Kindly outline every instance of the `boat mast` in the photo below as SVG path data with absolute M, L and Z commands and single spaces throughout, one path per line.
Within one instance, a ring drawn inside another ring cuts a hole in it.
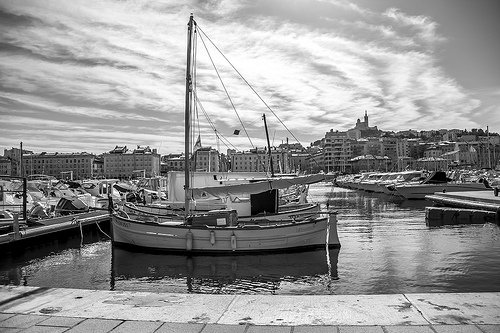
M 188 24 L 188 32 L 187 55 L 186 78 L 185 107 L 185 187 L 185 203 L 184 207 L 185 213 L 185 217 L 187 217 L 189 212 L 189 205 L 190 201 L 189 192 L 189 177 L 190 161 L 189 157 L 190 143 L 189 137 L 190 131 L 191 93 L 191 60 L 192 58 L 191 53 L 193 34 L 193 29 L 194 23 L 193 14 L 191 14 Z
M 265 114 L 263 114 L 263 119 L 264 123 L 268 149 L 269 159 L 271 175 L 271 177 L 273 177 L 275 176 L 274 171 L 271 148 L 267 125 L 266 118 Z

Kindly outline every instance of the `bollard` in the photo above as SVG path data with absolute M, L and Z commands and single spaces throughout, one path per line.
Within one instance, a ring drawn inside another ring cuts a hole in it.
M 13 226 L 14 240 L 16 240 L 20 239 L 20 235 L 19 218 L 19 213 L 15 212 L 14 214 L 13 212 Z

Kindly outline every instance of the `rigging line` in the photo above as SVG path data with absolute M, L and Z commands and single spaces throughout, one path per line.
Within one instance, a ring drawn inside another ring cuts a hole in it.
M 300 142 L 288 128 L 281 120 L 272 109 L 263 99 L 258 93 L 243 76 L 234 66 L 229 60 L 221 51 L 212 41 L 204 31 L 200 28 L 199 27 L 200 32 L 206 37 L 215 48 L 224 58 L 236 72 L 241 78 L 252 90 L 263 103 L 279 121 L 289 133 L 293 136 L 296 141 L 300 143 Z M 202 40 L 203 42 L 203 38 L 201 38 Z
M 226 138 L 221 134 L 217 134 L 219 133 L 216 128 L 213 122 L 210 118 L 208 114 L 202 104 L 196 93 L 197 92 L 194 92 L 196 101 L 203 113 L 213 131 L 215 132 L 216 138 L 222 137 L 225 140 L 221 140 L 223 141 L 226 140 L 228 144 L 227 144 L 224 142 L 223 142 L 226 147 L 230 149 L 229 145 L 233 147 L 233 148 L 237 150 L 235 146 Z
M 188 162 L 185 166 L 186 170 L 191 170 L 193 167 L 196 172 L 196 161 L 194 148 L 193 144 L 195 135 L 195 130 L 193 130 L 195 127 L 195 118 L 198 118 L 198 114 L 196 106 L 194 102 L 195 100 L 193 92 L 196 90 L 197 82 L 197 77 L 196 73 L 197 65 L 197 39 L 198 35 L 197 30 L 197 25 L 195 21 L 192 29 L 193 29 L 192 43 L 192 47 L 190 56 L 192 60 L 191 73 L 190 72 L 191 77 L 190 96 L 190 103 L 189 118 L 190 138 L 191 144 L 188 144 L 189 150 L 185 153 L 189 156 L 186 156 Z M 194 182 L 194 172 L 189 172 L 190 183 L 193 184 Z M 185 212 L 189 212 L 189 207 L 187 207 Z M 192 116 L 193 111 L 195 112 L 196 116 Z M 189 155 L 191 150 L 191 157 Z
M 229 94 L 222 79 L 205 42 L 202 36 L 200 34 L 200 38 L 203 44 L 211 62 L 223 87 L 224 90 L 233 108 L 248 139 L 252 147 L 255 148 L 256 153 L 258 162 L 261 166 L 264 171 L 266 170 L 266 167 L 262 157 L 259 153 L 257 147 L 255 147 L 250 137 L 244 124 L 243 123 Z M 199 29 L 202 34 L 207 37 L 207 38 L 212 44 L 222 55 L 231 66 L 243 79 L 252 89 L 258 96 L 258 95 L 255 91 L 241 75 L 216 46 L 197 24 L 197 29 Z M 270 111 L 274 114 L 272 110 Z
M 217 130 L 213 122 L 210 118 L 208 114 L 202 104 L 200 99 L 198 97 L 196 91 L 193 92 L 196 101 L 206 118 L 210 126 L 215 133 L 217 140 L 219 137 L 219 135 Z M 227 141 L 228 144 L 225 143 L 224 144 L 227 148 L 231 148 L 227 145 L 229 144 L 230 145 L 235 149 L 236 149 L 236 147 L 230 143 L 230 141 L 221 134 L 220 137 Z
M 266 168 L 266 164 L 264 162 L 262 157 L 260 156 L 263 154 L 259 154 L 259 152 L 258 148 L 256 148 L 256 152 L 258 160 L 263 170 L 270 169 L 269 164 Z M 258 122 L 263 120 L 263 117 L 261 116 L 254 121 L 248 124 L 252 125 Z M 266 155 L 265 153 L 264 156 Z
M 197 25 L 195 25 L 194 35 L 193 52 L 193 83 L 192 90 L 193 94 L 192 94 L 193 101 L 195 101 L 196 97 L 194 93 L 197 89 L 197 36 L 198 38 L 197 29 Z M 195 119 L 191 120 L 193 121 L 193 128 L 196 120 L 198 122 L 197 127 L 199 137 L 201 134 L 200 130 L 199 117 L 198 108 L 196 103 L 193 103 L 195 110 Z M 193 135 L 192 139 L 194 143 L 195 137 L 194 131 L 193 130 Z
M 250 143 L 252 147 L 255 147 L 244 125 L 238 112 L 237 111 L 235 106 L 229 94 L 217 68 L 210 54 L 203 38 L 200 35 L 200 38 L 203 44 L 213 66 L 215 70 L 220 81 L 233 109 L 237 115 L 238 118 L 242 127 L 245 132 Z M 199 30 L 203 32 L 201 29 Z M 203 33 L 205 36 L 207 35 Z
M 263 99 L 258 93 L 243 76 L 234 66 L 229 60 L 221 51 L 202 29 L 198 27 L 198 28 L 202 34 L 206 37 L 215 48 L 230 65 L 236 72 L 241 78 L 250 88 L 262 102 L 271 112 L 291 135 L 298 143 L 302 145 L 302 143 L 298 139 L 288 128 L 272 109 Z M 312 158 L 312 159 L 319 167 L 319 163 L 315 160 L 317 159 Z M 309 156 L 312 157 L 312 154 L 309 153 Z M 201 38 L 203 42 L 204 44 L 203 38 Z

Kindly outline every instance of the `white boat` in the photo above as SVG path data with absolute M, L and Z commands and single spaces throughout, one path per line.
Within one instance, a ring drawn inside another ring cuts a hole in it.
M 25 208 L 27 210 L 31 209 L 35 201 L 28 191 L 26 191 L 26 197 L 24 198 L 23 182 L 18 179 L 11 179 L 5 175 L 0 178 L 0 209 L 18 213 L 23 214 Z
M 336 224 L 336 212 L 316 212 L 305 217 L 298 214 L 294 217 L 290 216 L 279 220 L 271 220 L 264 216 L 248 221 L 239 221 L 237 209 L 216 210 L 201 214 L 189 214 L 192 200 L 205 198 L 209 195 L 218 198 L 268 193 L 284 187 L 302 183 L 304 179 L 289 177 L 259 181 L 248 184 L 225 184 L 194 188 L 190 186 L 189 154 L 190 148 L 190 137 L 189 122 L 194 94 L 191 82 L 193 71 L 191 64 L 196 48 L 192 46 L 194 31 L 197 27 L 191 14 L 188 26 L 189 37 L 188 41 L 186 81 L 185 130 L 185 149 L 184 208 L 183 215 L 172 214 L 166 217 L 143 213 L 133 214 L 120 209 L 112 215 L 112 238 L 114 244 L 122 244 L 147 249 L 193 253 L 242 253 L 301 250 L 315 248 L 340 247 Z M 231 205 L 236 205 L 244 201 L 232 200 Z M 317 182 L 312 176 L 311 181 Z
M 216 210 L 201 214 L 195 214 L 184 218 L 183 211 L 174 211 L 152 206 L 137 206 L 127 202 L 125 211 L 118 211 L 112 218 L 114 243 L 130 245 L 158 250 L 207 253 L 236 252 L 240 253 L 297 250 L 325 247 L 339 247 L 340 243 L 338 238 L 336 212 L 321 212 L 318 204 L 311 209 L 301 208 L 274 214 L 251 215 L 240 219 L 236 210 Z M 213 195 L 233 195 L 240 193 L 250 194 L 268 192 L 270 187 L 288 184 L 295 181 L 289 178 L 257 182 L 250 184 L 229 185 L 217 187 L 206 187 L 199 189 L 190 189 L 190 196 L 197 197 L 203 196 L 208 192 Z M 300 176 L 295 182 L 304 181 Z M 310 176 L 311 182 L 315 178 Z M 249 205 L 249 201 L 243 204 Z
M 331 212 L 326 216 L 320 216 L 303 220 L 286 219 L 282 221 L 272 221 L 265 219 L 248 222 L 239 222 L 236 211 L 216 211 L 190 216 L 186 219 L 175 217 L 158 221 L 153 215 L 130 215 L 123 211 L 119 211 L 112 216 L 113 240 L 114 244 L 124 244 L 147 249 L 196 253 L 243 253 L 297 250 L 331 247 L 340 247 L 336 226 L 336 213 Z
M 189 202 L 189 210 L 193 212 L 204 212 L 221 209 L 237 209 L 239 219 L 243 218 L 267 216 L 267 217 L 276 216 L 283 219 L 283 214 L 293 215 L 295 213 L 304 213 L 319 210 L 319 203 L 308 203 L 306 198 L 309 185 L 324 180 L 324 176 L 320 174 L 297 176 L 283 175 L 270 178 L 264 177 L 262 173 L 252 172 L 195 172 L 190 174 L 190 182 L 193 188 L 190 195 L 194 199 Z M 127 210 L 139 209 L 143 212 L 147 211 L 157 214 L 166 214 L 177 213 L 184 210 L 185 202 L 180 200 L 185 196 L 184 186 L 185 180 L 184 175 L 179 172 L 168 172 L 167 200 L 157 200 L 149 203 L 144 201 L 128 202 L 136 205 L 124 205 Z
M 375 192 L 377 187 L 378 182 L 382 179 L 388 174 L 386 173 L 374 173 L 369 175 L 366 179 L 362 180 L 359 185 L 360 189 L 361 189 L 368 192 Z
M 404 184 L 395 186 L 397 193 L 407 199 L 425 199 L 425 196 L 439 192 L 450 192 L 473 191 L 478 191 L 491 190 L 491 189 L 486 182 L 453 182 L 448 179 L 445 172 L 441 171 L 436 171 L 430 175 L 427 179 L 417 184 Z
M 13 213 L 7 210 L 0 209 L 0 232 L 8 231 L 12 228 L 14 219 Z
M 404 171 L 400 172 L 396 178 L 386 184 L 384 184 L 382 188 L 384 193 L 391 195 L 400 195 L 396 190 L 396 186 L 401 185 L 416 184 L 420 183 L 428 177 L 427 172 L 420 170 L 422 171 Z

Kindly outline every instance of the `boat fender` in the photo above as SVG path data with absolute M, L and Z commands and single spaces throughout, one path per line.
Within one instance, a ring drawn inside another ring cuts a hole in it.
M 236 236 L 233 231 L 233 234 L 231 235 L 231 239 L 230 239 L 232 251 L 235 251 L 237 246 Z
M 186 235 L 186 249 L 187 251 L 191 251 L 192 250 L 193 242 L 193 235 L 191 231 L 189 230 Z
M 215 233 L 212 229 L 212 231 L 210 231 L 210 241 L 211 245 L 214 245 L 216 241 L 215 237 Z

